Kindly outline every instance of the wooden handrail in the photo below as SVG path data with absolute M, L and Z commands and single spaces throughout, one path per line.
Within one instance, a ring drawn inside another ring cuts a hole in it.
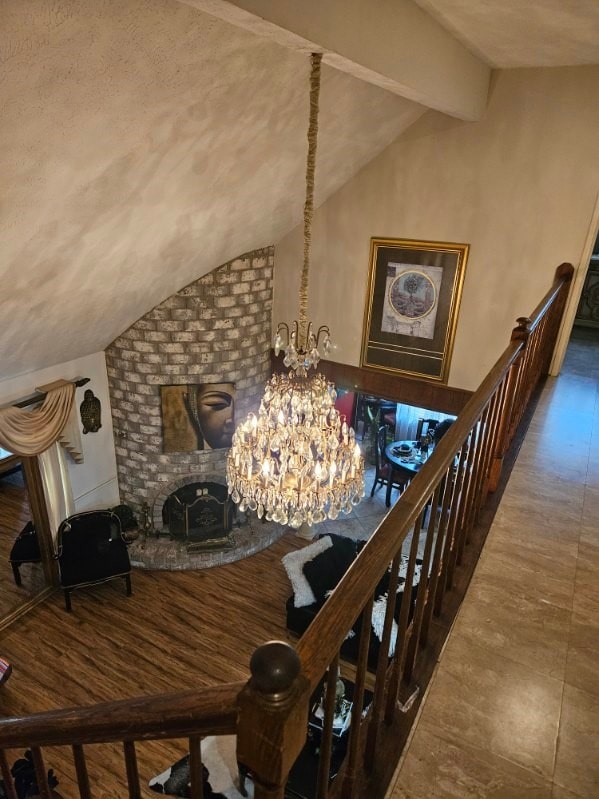
M 212 735 L 235 734 L 238 710 L 237 702 L 239 694 L 245 685 L 244 681 L 183 692 L 105 702 L 91 706 L 43 712 L 20 718 L 9 718 L 0 720 L 0 749 L 20 747 L 100 743 L 130 740 L 150 740 L 188 736 L 192 733 L 204 736 Z
M 529 317 L 530 321 L 528 326 L 530 331 L 534 330 L 538 325 L 540 321 L 554 301 L 561 290 L 563 285 L 571 281 L 574 273 L 574 268 L 572 264 L 564 262 L 556 270 L 553 284 L 533 311 Z
M 401 683 L 405 688 L 413 679 L 418 647 L 426 644 L 431 613 L 442 615 L 445 592 L 453 587 L 456 568 L 461 564 L 470 533 L 503 460 L 495 454 L 506 448 L 539 379 L 547 370 L 561 321 L 573 268 L 563 263 L 557 270 L 552 286 L 528 318 L 519 319 L 508 346 L 461 411 L 453 424 L 392 509 L 369 540 L 300 640 L 297 649 L 303 668 L 302 673 L 314 691 L 331 664 L 336 662 L 347 634 L 362 613 L 357 679 L 362 685 L 366 666 L 363 646 L 368 637 L 373 595 L 384 573 L 393 561 L 383 635 L 377 661 L 372 714 L 368 722 L 368 741 L 363 755 L 367 773 L 374 768 L 379 731 L 385 703 L 384 719 L 389 725 L 396 715 Z M 395 589 L 399 558 L 404 542 L 412 530 L 412 536 L 402 596 L 395 655 L 389 651 L 389 628 L 396 608 Z M 342 796 L 355 796 L 360 740 L 360 706 L 353 715 L 347 765 L 344 775 Z M 414 566 L 426 511 L 432 500 L 431 521 L 424 532 L 426 543 L 422 564 L 427 578 L 420 577 L 413 629 L 406 631 L 412 599 L 406 600 L 407 585 L 413 587 Z M 449 482 L 440 508 L 439 503 L 443 487 Z M 442 520 L 435 534 L 437 515 Z M 455 474 L 455 480 L 447 481 L 449 474 Z M 413 682 L 411 692 L 420 688 Z M 431 560 L 434 539 L 435 555 Z
M 517 326 L 512 333 L 512 341 L 521 341 L 524 345 L 522 361 L 510 376 L 508 407 L 501 420 L 499 433 L 490 473 L 489 486 L 491 491 L 496 490 L 502 469 L 503 459 L 539 377 L 544 373 L 548 373 L 563 314 L 574 269 L 570 263 L 562 263 L 556 270 L 553 284 L 533 311 L 530 317 L 519 317 Z
M 523 346 L 521 342 L 511 342 L 476 391 L 471 397 L 457 419 L 434 450 L 434 455 L 424 464 L 396 504 L 378 527 L 298 643 L 297 651 L 303 666 L 303 672 L 313 688 L 318 684 L 326 667 L 341 646 L 346 634 L 375 588 L 385 570 L 426 504 L 434 488 L 443 477 L 468 434 L 480 416 L 490 397 L 518 356 Z

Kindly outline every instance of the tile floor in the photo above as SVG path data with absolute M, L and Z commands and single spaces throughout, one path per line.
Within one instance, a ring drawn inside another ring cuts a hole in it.
M 470 587 L 441 658 L 409 744 L 387 799 L 597 799 L 599 795 L 599 330 L 576 329 L 572 337 L 560 378 L 548 380 L 500 505 Z

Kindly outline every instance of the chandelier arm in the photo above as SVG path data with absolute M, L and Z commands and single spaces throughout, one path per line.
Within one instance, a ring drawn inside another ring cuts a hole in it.
M 318 330 L 315 337 L 316 341 L 315 344 L 318 349 L 320 342 L 322 336 L 330 337 L 330 331 L 328 325 L 321 325 Z
M 311 58 L 310 95 L 310 109 L 308 135 L 308 149 L 306 171 L 306 194 L 304 208 L 304 256 L 300 284 L 299 317 L 301 332 L 304 337 L 307 319 L 308 293 L 308 281 L 310 261 L 311 231 L 314 203 L 314 182 L 317 142 L 320 83 L 322 53 L 312 53 Z

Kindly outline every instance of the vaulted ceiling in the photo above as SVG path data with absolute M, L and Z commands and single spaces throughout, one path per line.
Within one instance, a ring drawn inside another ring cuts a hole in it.
M 253 4 L 198 0 L 5 0 L 0 5 L 0 49 L 3 65 L 0 81 L 0 172 L 2 176 L 0 293 L 0 379 L 100 350 L 150 308 L 181 287 L 236 255 L 277 241 L 300 221 L 303 203 L 308 64 L 306 41 L 292 32 L 288 46 L 255 24 L 232 25 L 221 8 Z M 427 110 L 422 99 L 430 89 L 404 84 L 390 63 L 388 75 L 325 48 L 317 177 L 317 204 L 323 201 Z M 420 6 L 439 20 L 437 35 L 458 39 L 466 60 L 488 52 L 487 63 L 508 66 L 518 63 L 522 49 L 508 29 L 509 5 L 514 29 L 521 27 L 516 8 L 543 4 L 493 1 L 418 0 Z M 596 22 L 596 0 L 572 0 L 587 21 Z M 431 23 L 430 17 L 409 0 L 396 0 L 402 12 L 419 13 L 418 25 Z M 585 28 L 570 22 L 567 30 L 580 41 Z M 499 31 L 492 31 L 492 13 L 504 20 Z M 543 42 L 549 34 L 544 21 L 539 28 Z M 428 104 L 442 110 L 443 97 Z M 548 6 L 560 6 L 560 0 L 546 0 Z M 472 10 L 487 6 L 487 16 Z
M 599 56 L 599 0 L 414 0 L 422 9 L 426 10 L 482 60 L 497 68 L 572 66 L 598 63 Z

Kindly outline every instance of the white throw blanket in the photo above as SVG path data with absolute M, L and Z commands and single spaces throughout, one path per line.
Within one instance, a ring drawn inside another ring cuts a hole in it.
M 211 736 L 204 739 L 201 744 L 202 760 L 209 773 L 208 779 L 213 791 L 217 793 L 221 793 L 228 799 L 244 799 L 238 789 L 239 777 L 236 756 L 236 735 L 227 736 Z M 159 793 L 168 793 L 172 795 L 182 795 L 178 792 L 172 794 L 165 784 L 170 779 L 172 783 L 187 784 L 189 780 L 189 755 L 187 755 L 163 772 L 150 779 L 149 786 Z M 253 797 L 253 785 L 250 779 L 246 779 L 246 789 L 248 797 Z
M 379 641 L 382 641 L 385 615 L 386 614 L 388 594 L 386 593 L 377 598 L 373 604 L 372 617 L 371 623 L 373 631 Z M 402 555 L 399 572 L 399 579 L 397 593 L 403 592 L 409 559 L 406 555 Z M 393 619 L 389 648 L 389 657 L 394 657 L 398 628 L 396 621 Z M 414 570 L 413 587 L 418 586 L 421 576 L 421 563 L 416 562 Z

